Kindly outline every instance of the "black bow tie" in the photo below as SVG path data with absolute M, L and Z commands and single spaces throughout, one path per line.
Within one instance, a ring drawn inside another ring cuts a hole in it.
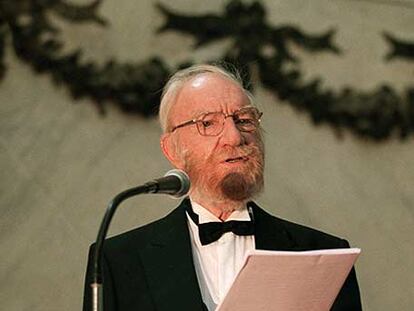
M 200 241 L 202 245 L 206 245 L 216 241 L 226 232 L 232 232 L 237 235 L 243 236 L 254 235 L 254 221 L 237 221 L 233 220 L 225 222 L 211 222 L 199 224 L 199 217 L 192 209 L 191 204 L 188 205 L 187 211 L 190 217 L 193 221 L 198 227 Z M 251 220 L 253 218 L 250 212 Z

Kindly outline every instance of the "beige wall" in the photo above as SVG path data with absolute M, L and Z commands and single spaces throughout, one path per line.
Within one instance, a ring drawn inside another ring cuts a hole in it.
M 24 310 L 80 310 L 87 248 L 94 239 L 107 202 L 119 191 L 163 174 L 170 167 L 162 156 L 158 145 L 159 129 L 156 121 L 125 115 L 112 108 L 106 118 L 99 117 L 95 108 L 87 99 L 74 103 L 63 87 L 56 88 L 47 76 L 36 76 L 7 50 L 8 73 L 0 88 L 0 171 L 1 218 L 0 223 L 0 299 L 3 310 L 17 311 Z M 267 150 L 266 191 L 258 200 L 261 205 L 274 214 L 344 237 L 363 251 L 357 265 L 364 307 L 368 311 L 410 311 L 414 305 L 414 244 L 414 196 L 413 137 L 403 143 L 396 140 L 378 144 L 345 135 L 345 140 L 338 140 L 328 126 L 314 127 L 306 115 L 296 112 L 259 87 L 256 96 L 264 115 Z M 347 56 L 340 58 L 327 54 L 311 56 L 299 51 L 307 78 L 322 74 L 326 79 L 325 86 L 339 89 L 347 84 L 357 88 L 370 89 L 385 80 L 400 88 L 412 85 L 414 64 L 402 61 L 383 63 L 382 58 L 388 50 L 379 33 L 386 30 L 413 41 L 414 9 L 354 1 L 275 1 L 267 0 L 266 6 L 274 23 L 297 23 L 309 32 L 322 32 L 333 26 L 339 30 L 335 42 L 345 50 Z M 106 0 L 100 12 L 111 20 L 112 28 L 105 30 L 90 26 L 65 27 L 64 37 L 70 47 L 82 46 L 87 52 L 85 58 L 102 61 L 112 56 L 124 61 L 138 61 L 156 53 L 168 58 L 171 65 L 191 57 L 198 61 L 219 54 L 226 42 L 191 52 L 191 38 L 172 33 L 154 36 L 154 31 L 163 21 L 154 8 L 155 1 Z M 148 222 L 167 214 L 178 202 L 166 197 L 148 196 L 132 199 L 124 204 L 115 218 L 111 232 L 117 233 Z M 180 0 L 168 5 L 185 12 L 218 12 L 225 1 L 200 1 Z

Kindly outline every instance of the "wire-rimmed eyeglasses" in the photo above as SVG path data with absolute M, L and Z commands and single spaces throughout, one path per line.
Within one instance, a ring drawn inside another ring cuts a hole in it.
M 251 132 L 255 131 L 258 127 L 260 123 L 260 119 L 263 113 L 254 107 L 246 107 L 240 109 L 236 111 L 232 114 L 226 114 L 223 112 L 213 112 L 205 113 L 194 119 L 185 122 L 173 127 L 170 132 L 174 132 L 176 129 L 187 126 L 195 124 L 197 125 L 198 132 L 203 136 L 217 136 L 223 131 L 226 118 L 231 117 L 233 120 L 235 125 L 239 131 L 244 132 Z

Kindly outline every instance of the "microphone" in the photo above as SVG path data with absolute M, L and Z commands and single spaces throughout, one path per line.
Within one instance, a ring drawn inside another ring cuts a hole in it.
M 102 253 L 104 241 L 108 231 L 110 223 L 115 212 L 121 202 L 133 196 L 146 193 L 163 193 L 171 195 L 175 197 L 180 197 L 188 193 L 190 186 L 190 181 L 188 176 L 183 170 L 174 169 L 167 172 L 165 176 L 146 183 L 140 186 L 128 189 L 115 196 L 109 204 L 99 229 L 95 245 L 93 256 L 93 269 L 92 274 L 93 280 L 91 284 L 92 296 L 92 311 L 103 311 L 103 286 Z
M 146 183 L 144 186 L 147 187 L 147 193 L 162 193 L 171 195 L 178 198 L 184 195 L 189 191 L 190 187 L 190 181 L 188 175 L 183 171 L 178 169 L 174 169 L 169 171 L 162 177 Z

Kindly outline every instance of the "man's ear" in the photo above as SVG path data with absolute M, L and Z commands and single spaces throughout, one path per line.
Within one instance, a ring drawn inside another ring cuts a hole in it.
M 177 145 L 177 141 L 176 140 L 171 134 L 172 133 L 163 133 L 160 139 L 160 146 L 165 156 L 174 167 L 180 169 L 184 169 L 184 160 L 182 159 L 182 155 Z

